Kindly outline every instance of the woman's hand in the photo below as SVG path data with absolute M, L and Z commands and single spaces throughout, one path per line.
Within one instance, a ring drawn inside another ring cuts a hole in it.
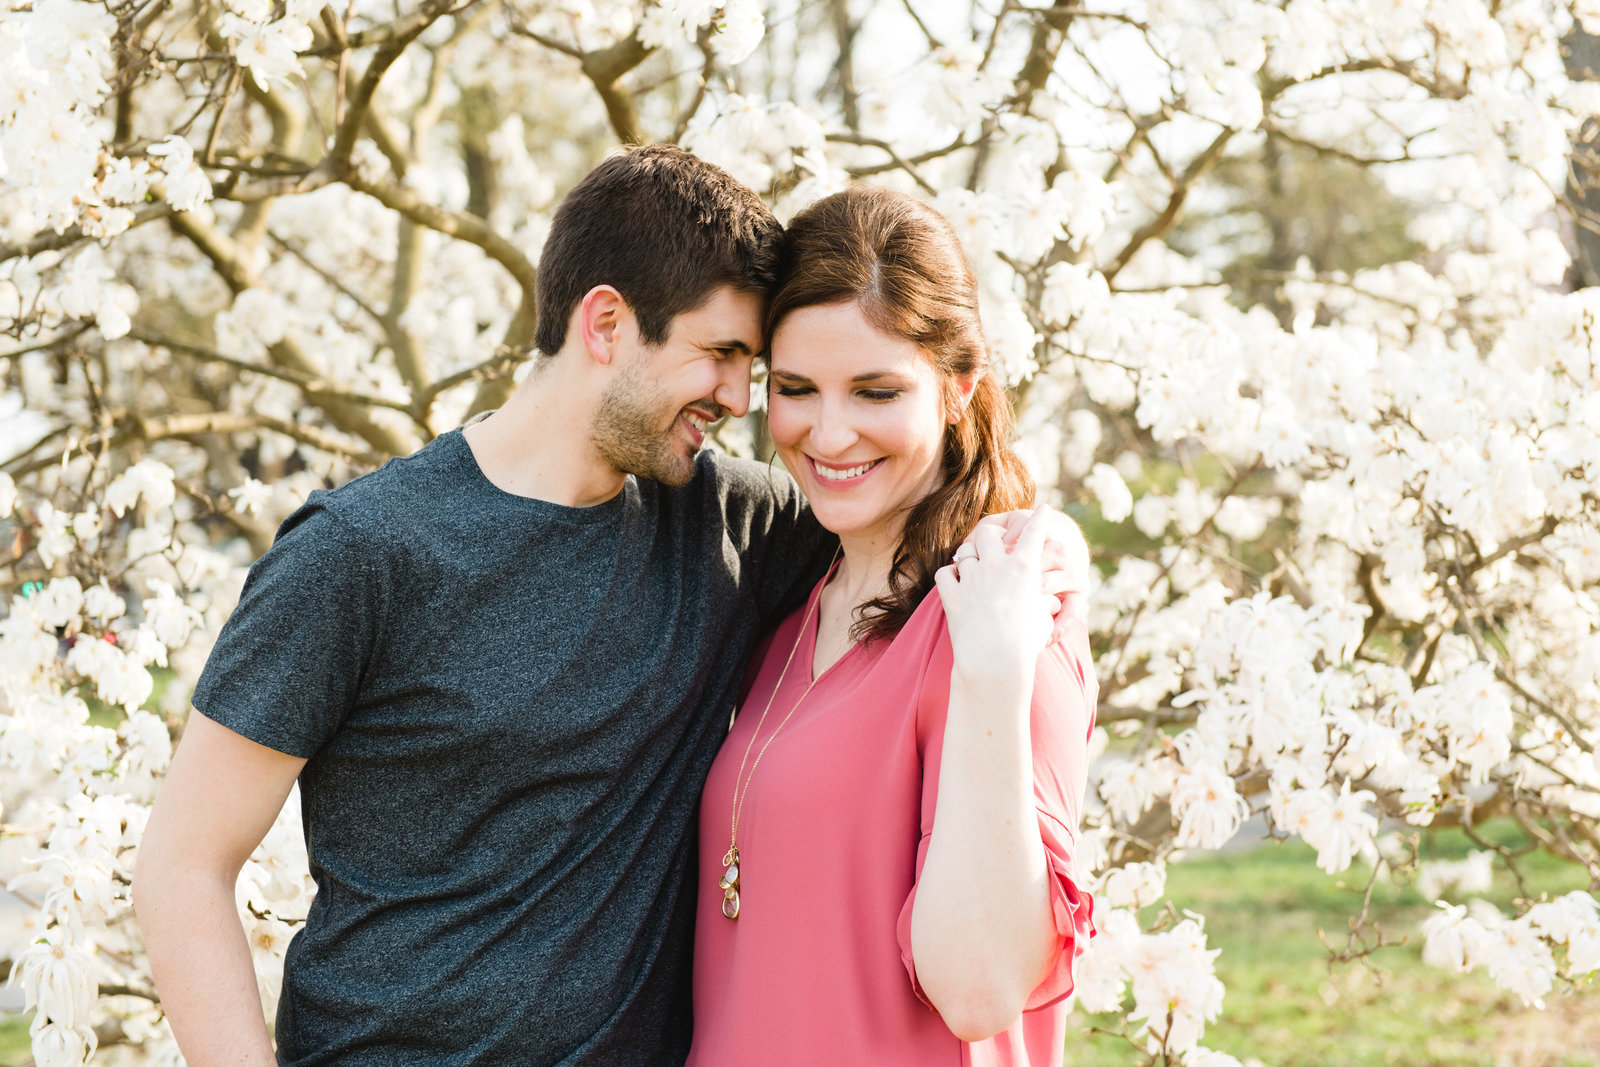
M 1091 570 L 1089 548 L 1080 528 L 1067 514 L 1043 504 L 1031 510 L 1019 510 L 983 516 L 963 547 L 973 544 L 977 530 L 990 526 L 998 528 L 1008 549 L 1014 545 L 1022 530 L 1029 522 L 1037 519 L 1045 524 L 1045 539 L 1043 553 L 1043 592 L 1056 594 L 1060 608 L 1055 613 L 1054 640 L 1063 640 L 1074 623 L 1086 619 Z
M 1051 641 L 1060 600 L 1045 590 L 1043 559 L 1046 539 L 1051 525 L 1048 512 L 1037 508 L 1024 524 L 1014 546 L 1008 550 L 999 524 L 980 524 L 970 541 L 959 548 L 954 562 L 936 572 L 935 580 L 942 599 L 953 648 L 955 675 L 968 685 L 1013 685 L 1031 680 L 1034 662 Z

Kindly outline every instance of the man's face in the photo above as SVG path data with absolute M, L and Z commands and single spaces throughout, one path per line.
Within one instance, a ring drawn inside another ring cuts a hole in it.
M 741 416 L 748 410 L 752 361 L 760 346 L 761 297 L 723 286 L 699 307 L 673 318 L 667 340 L 657 347 L 640 344 L 618 354 L 618 374 L 602 395 L 591 433 L 598 452 L 614 469 L 674 486 L 686 484 L 695 472 L 694 459 L 703 443 L 706 428 L 727 414 Z

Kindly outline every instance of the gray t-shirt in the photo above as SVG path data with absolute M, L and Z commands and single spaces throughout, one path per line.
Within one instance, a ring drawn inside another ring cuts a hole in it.
M 299 1065 L 679 1065 L 689 1047 L 696 805 L 705 774 L 724 734 L 751 646 L 819 578 L 835 543 L 810 517 L 792 480 L 762 465 L 703 452 L 693 481 L 678 490 L 630 477 L 623 492 L 597 507 L 572 508 L 506 494 L 485 479 L 459 430 L 333 492 L 317 492 L 281 526 L 272 549 L 254 565 L 192 698 L 199 712 L 254 741 L 309 760 L 299 778 L 310 862 L 318 888 L 306 926 L 290 944 L 276 1030 L 280 1063 Z

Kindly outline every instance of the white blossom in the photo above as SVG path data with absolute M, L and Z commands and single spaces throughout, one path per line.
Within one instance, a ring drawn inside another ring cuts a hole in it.
M 1139 908 L 1154 902 L 1161 897 L 1165 890 L 1165 869 L 1158 864 L 1141 862 L 1126 865 L 1108 872 L 1104 879 L 1103 888 L 1105 902 L 1112 908 Z
M 28 1010 L 36 1010 L 39 1017 L 69 1031 L 87 1025 L 96 1002 L 96 985 L 89 956 L 78 947 L 56 936 L 49 936 L 19 954 L 14 964 L 11 979 L 21 986 Z
M 179 211 L 190 211 L 212 198 L 211 184 L 195 161 L 192 147 L 183 139 L 174 135 L 165 138 L 149 146 L 145 151 L 161 159 L 161 168 L 164 179 L 166 199 Z
M 1095 497 L 1099 503 L 1102 517 L 1111 522 L 1121 522 L 1133 512 L 1134 502 L 1131 493 L 1116 469 L 1108 464 L 1098 462 L 1084 481 L 1084 485 Z
M 246 514 L 259 514 L 271 501 L 271 489 L 264 483 L 254 478 L 247 478 L 243 484 L 228 491 L 228 495 L 234 498 L 240 511 Z

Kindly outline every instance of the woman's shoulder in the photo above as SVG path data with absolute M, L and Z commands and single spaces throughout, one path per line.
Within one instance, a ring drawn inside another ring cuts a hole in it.
M 898 632 L 884 641 L 880 656 L 904 660 L 928 660 L 938 654 L 941 646 L 948 655 L 950 641 L 945 613 L 937 588 L 929 591 Z

